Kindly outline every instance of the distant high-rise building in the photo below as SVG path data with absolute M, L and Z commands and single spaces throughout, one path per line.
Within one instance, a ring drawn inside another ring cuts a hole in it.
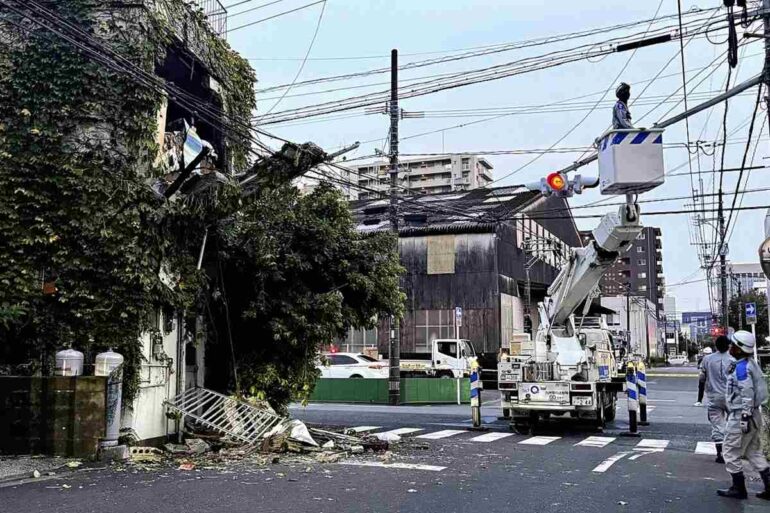
M 602 296 L 621 296 L 628 293 L 632 296 L 645 296 L 655 307 L 657 318 L 661 320 L 664 310 L 665 282 L 662 266 L 662 237 L 660 228 L 654 227 L 645 227 L 627 252 L 623 253 L 617 263 L 605 274 L 600 283 Z M 592 231 L 580 231 L 584 244 L 592 240 Z
M 755 290 L 764 291 L 766 287 L 766 278 L 762 270 L 761 265 L 758 263 L 728 263 L 728 297 L 732 297 Z
M 445 155 L 417 157 L 399 160 L 399 193 L 411 191 L 415 193 L 430 194 L 469 190 L 489 185 L 493 181 L 492 174 L 493 167 L 485 158 L 474 155 L 460 154 L 461 155 L 443 154 Z M 390 186 L 389 164 L 387 160 L 357 165 L 351 169 L 356 176 L 351 177 L 352 181 L 357 181 L 359 186 L 358 199 L 372 199 L 388 193 Z

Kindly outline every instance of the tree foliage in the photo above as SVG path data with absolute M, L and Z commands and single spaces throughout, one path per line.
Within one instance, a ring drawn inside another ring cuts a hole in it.
M 319 346 L 329 344 L 352 327 L 373 327 L 380 313 L 402 314 L 403 296 L 399 291 L 398 282 L 402 269 L 396 256 L 394 238 L 391 234 L 362 235 L 357 233 L 349 209 L 340 192 L 324 183 L 310 194 L 302 197 L 295 187 L 284 186 L 263 193 L 242 208 L 237 221 L 223 231 L 219 249 L 219 279 L 214 301 L 220 314 L 216 329 L 220 343 L 227 344 L 227 314 L 238 364 L 241 386 L 280 407 L 292 399 L 308 397 L 318 373 L 315 367 Z

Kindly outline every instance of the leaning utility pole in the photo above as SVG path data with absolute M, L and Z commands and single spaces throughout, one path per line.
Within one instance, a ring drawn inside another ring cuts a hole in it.
M 400 115 L 398 101 L 398 51 L 394 48 L 391 53 L 391 94 L 389 107 L 390 119 L 389 145 L 390 153 L 390 224 L 395 237 L 396 253 L 400 256 L 399 243 L 398 218 L 398 125 Z M 389 364 L 389 405 L 396 405 L 400 404 L 400 320 L 395 316 L 390 316 Z

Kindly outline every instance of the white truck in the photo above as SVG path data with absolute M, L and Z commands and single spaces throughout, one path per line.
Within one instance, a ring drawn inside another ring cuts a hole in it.
M 400 359 L 401 377 L 426 377 L 449 378 L 460 378 L 470 375 L 470 361 L 477 356 L 471 342 L 465 339 L 435 339 L 431 345 L 431 359 Z
M 600 137 L 599 150 L 600 179 L 591 186 L 602 184 L 602 194 L 625 193 L 626 203 L 615 213 L 607 213 L 593 231 L 593 240 L 585 247 L 575 249 L 570 259 L 549 288 L 545 300 L 537 305 L 539 322 L 534 340 L 522 346 L 519 353 L 502 358 L 498 365 L 498 387 L 502 394 L 502 409 L 510 411 L 513 427 L 518 430 L 528 430 L 541 419 L 556 415 L 568 415 L 574 418 L 587 419 L 601 429 L 606 421 L 614 418 L 617 393 L 624 390 L 624 378 L 616 376 L 617 366 L 610 335 L 605 326 L 588 323 L 583 327 L 588 308 L 602 277 L 631 245 L 643 228 L 639 221 L 640 212 L 636 199 L 637 193 L 649 190 L 663 183 L 662 130 L 615 130 Z M 548 184 L 569 185 L 569 196 L 572 190 L 566 176 L 562 175 L 559 180 L 546 179 Z M 575 312 L 583 305 L 582 318 L 576 319 Z M 544 192 L 545 179 L 537 188 Z M 635 144 L 621 144 L 627 138 Z

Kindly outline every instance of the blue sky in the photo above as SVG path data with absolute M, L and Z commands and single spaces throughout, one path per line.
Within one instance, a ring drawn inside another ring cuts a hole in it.
M 627 2 L 612 0 L 568 1 L 492 0 L 327 0 L 321 26 L 300 80 L 361 71 L 388 66 L 391 47 L 399 49 L 402 63 L 440 56 L 426 53 L 505 43 L 652 18 L 660 1 Z M 614 99 L 615 76 L 627 65 L 620 79 L 632 84 L 632 99 L 671 57 L 676 57 L 639 101 L 673 93 L 682 83 L 678 41 L 638 50 L 629 62 L 630 52 L 609 55 L 598 62 L 581 61 L 549 69 L 401 101 L 401 107 L 408 111 L 487 108 L 549 103 L 592 93 L 586 100 L 595 101 L 609 88 L 608 100 Z M 510 116 L 461 128 L 448 128 L 480 118 L 441 118 L 407 119 L 401 122 L 401 136 L 446 128 L 442 133 L 402 141 L 402 153 L 509 150 L 549 147 L 585 117 L 587 110 Z M 228 34 L 231 45 L 252 63 L 262 88 L 292 82 L 313 35 L 321 9 L 321 4 Z M 268 131 L 296 141 L 311 140 L 328 149 L 357 141 L 380 140 L 364 144 L 357 155 L 367 155 L 382 144 L 387 131 L 387 117 L 379 115 L 361 115 L 344 119 L 280 126 L 264 126 Z M 688 215 L 643 217 L 644 225 L 661 227 L 663 234 L 663 266 L 667 284 L 703 279 L 688 227 Z M 609 37 L 605 36 L 509 52 L 402 72 L 400 79 L 481 68 Z M 730 258 L 735 262 L 756 261 L 756 249 L 763 239 L 764 209 L 739 213 L 730 242 Z M 388 88 L 383 86 L 295 97 L 290 95 L 389 81 L 387 74 L 362 79 L 293 89 L 272 112 Z M 751 117 L 756 90 L 729 102 L 728 133 L 739 127 L 728 145 L 724 167 L 739 167 L 748 127 L 739 128 Z M 602 105 L 557 146 L 586 147 L 609 125 L 612 112 Z M 497 185 L 516 184 L 534 180 L 577 159 L 579 154 L 548 154 Z M 725 44 L 714 44 L 702 38 L 691 41 L 684 52 L 688 79 L 726 50 Z M 704 281 L 669 288 L 669 294 L 677 296 L 677 310 L 708 309 L 708 298 Z M 722 107 L 690 118 L 691 140 L 714 141 L 721 125 Z M 307 4 L 312 0 L 288 0 L 229 19 L 232 28 Z M 747 47 L 732 80 L 749 78 L 761 72 L 761 42 Z M 664 185 L 640 198 L 648 199 L 690 195 L 690 179 L 687 175 L 670 177 Z M 687 90 L 695 98 L 723 88 L 727 69 L 726 63 L 698 85 L 700 78 L 693 80 Z M 489 155 L 498 178 L 527 163 L 533 156 Z M 660 119 L 674 104 L 665 104 L 647 114 L 651 106 L 630 107 L 637 126 L 647 126 Z M 666 170 L 687 173 L 687 151 L 682 147 L 665 150 Z M 770 172 L 758 169 L 749 176 L 748 189 L 770 186 Z M 681 210 L 686 200 L 644 204 L 642 210 Z M 666 143 L 686 141 L 684 122 L 666 131 Z M 744 196 L 742 206 L 767 204 L 768 193 L 752 193 Z M 258 95 L 260 112 L 270 110 L 280 93 Z M 597 189 L 571 200 L 575 206 L 602 199 Z M 685 12 L 694 6 L 715 7 L 722 4 L 718 0 L 683 1 Z M 767 126 L 754 159 L 758 166 L 767 154 Z M 676 0 L 663 0 L 659 17 L 676 13 Z M 724 190 L 734 190 L 738 173 L 725 173 Z M 701 154 L 701 170 L 713 170 L 713 157 Z M 268 2 L 256 0 L 230 10 L 234 13 Z M 575 210 L 575 214 L 604 214 L 609 208 Z M 704 173 L 705 189 L 711 192 L 712 173 Z M 580 228 L 593 228 L 595 220 L 579 220 Z M 755 137 L 766 114 L 762 109 L 754 131 Z M 596 165 L 582 169 L 583 174 L 597 174 Z M 715 43 L 725 41 L 722 32 L 712 35 Z M 697 159 L 693 156 L 693 167 L 697 172 Z M 714 19 L 724 19 L 723 10 Z M 671 113 L 683 110 L 681 103 Z M 621 31 L 608 36 L 629 34 Z

